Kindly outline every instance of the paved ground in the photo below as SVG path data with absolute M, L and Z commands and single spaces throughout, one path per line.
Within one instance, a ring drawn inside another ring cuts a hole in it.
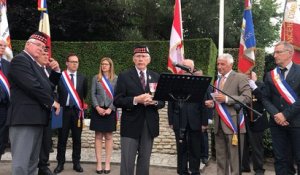
M 151 162 L 150 175 L 176 175 L 176 155 L 153 154 L 151 158 Z M 93 149 L 82 149 L 82 166 L 85 172 L 81 173 L 76 173 L 72 168 L 72 164 L 70 159 L 71 157 L 71 151 L 67 150 L 66 156 L 67 162 L 65 165 L 65 170 L 59 174 L 64 175 L 69 175 L 78 174 L 91 175 L 95 174 L 95 157 Z M 0 164 L 0 175 L 7 175 L 11 174 L 11 157 L 10 152 L 3 155 L 2 160 Z M 114 151 L 112 158 L 112 162 L 111 171 L 110 175 L 119 175 L 120 165 L 119 167 L 120 157 L 120 152 Z M 216 175 L 216 163 L 212 159 L 206 167 L 201 164 L 201 168 L 202 174 L 207 175 Z M 273 165 L 268 163 L 264 165 L 266 170 L 265 175 L 275 175 Z M 49 169 L 54 170 L 56 163 L 55 158 L 56 154 L 55 152 L 50 154 L 50 158 L 51 164 Z M 250 175 L 255 173 L 243 173 L 243 175 Z

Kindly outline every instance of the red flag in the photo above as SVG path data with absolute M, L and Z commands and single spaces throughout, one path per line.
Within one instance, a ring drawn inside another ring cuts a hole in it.
M 12 48 L 11 43 L 9 30 L 7 16 L 7 4 L 6 0 L 1 0 L 0 3 L 0 33 L 0 37 L 6 41 L 7 46 L 5 52 L 3 56 L 5 59 L 10 60 L 13 58 Z
M 256 45 L 255 35 L 254 31 L 254 27 L 252 18 L 251 5 L 251 1 L 249 0 L 245 0 L 245 6 L 243 18 L 240 43 L 239 51 L 238 66 L 238 70 L 243 73 L 246 73 L 250 71 L 254 67 L 255 63 L 255 56 L 254 52 Z
M 168 69 L 174 73 L 179 73 L 180 71 L 181 70 L 177 68 L 173 65 L 175 64 L 178 63 L 181 63 L 184 58 L 183 39 L 182 25 L 181 6 L 181 0 L 175 0 L 174 15 L 171 33 L 170 42 L 169 54 L 168 61 Z
M 38 0 L 38 10 L 42 12 L 41 13 L 39 25 L 39 31 L 45 33 L 47 36 L 47 42 L 46 46 L 48 47 L 48 51 L 49 57 L 50 59 L 52 56 L 51 47 L 51 43 L 50 26 L 49 17 L 48 13 L 46 0 Z
M 282 27 L 281 35 L 281 39 L 282 41 L 286 41 L 290 43 L 294 46 L 295 52 L 295 53 L 293 56 L 293 61 L 298 64 L 300 64 L 300 34 L 299 36 L 300 30 L 300 4 L 297 3 L 297 0 L 290 0 L 286 2 L 285 7 L 284 17 Z

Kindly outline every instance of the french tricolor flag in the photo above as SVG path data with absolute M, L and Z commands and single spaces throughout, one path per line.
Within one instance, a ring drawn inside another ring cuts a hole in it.
M 254 67 L 255 63 L 255 55 L 256 41 L 255 37 L 254 28 L 252 17 L 251 7 L 251 1 L 249 0 L 245 0 L 245 6 L 243 18 L 241 33 L 240 45 L 239 50 L 238 66 L 238 70 L 243 73 L 249 72 Z

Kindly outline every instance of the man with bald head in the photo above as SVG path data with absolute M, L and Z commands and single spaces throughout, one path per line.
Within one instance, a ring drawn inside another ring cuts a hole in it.
M 234 108 L 235 101 L 227 96 L 216 90 L 213 96 L 214 100 L 209 100 L 205 102 L 206 106 L 211 108 L 215 107 L 216 111 L 214 117 L 214 121 L 215 126 L 214 130 L 215 134 L 216 155 L 217 163 L 217 174 L 227 175 L 230 174 L 235 175 L 239 175 L 239 165 L 237 132 L 237 128 L 236 117 L 239 116 Z M 232 70 L 234 60 L 233 59 L 232 55 L 226 53 L 218 56 L 217 62 L 218 78 L 216 82 L 216 87 L 220 89 L 229 95 L 233 97 L 241 102 L 246 104 L 251 102 L 251 91 L 246 75 L 238 73 Z M 244 143 L 244 135 L 246 131 L 243 123 L 240 123 L 240 143 Z M 241 144 L 241 150 L 243 150 L 243 144 Z
M 5 124 L 7 116 L 7 110 L 9 102 L 9 84 L 7 80 L 7 77 L 10 66 L 10 63 L 6 60 L 3 57 L 5 53 L 5 48 L 6 50 L 7 45 L 6 41 L 2 38 L 0 38 L 0 85 L 0 161 L 1 159 L 2 154 L 4 154 L 5 148 L 8 143 L 8 129 L 6 125 L 5 127 Z
M 208 121 L 209 109 L 205 109 L 204 101 L 200 101 L 197 103 L 183 103 L 182 108 L 180 108 L 178 102 L 172 101 L 174 102 L 168 102 L 168 119 L 170 128 L 174 130 L 175 134 L 177 150 L 177 173 L 186 175 L 191 173 L 193 175 L 201 175 L 199 170 L 200 166 L 201 152 L 201 141 L 202 133 L 208 125 Z M 195 71 L 194 70 L 194 61 L 190 59 L 186 59 L 182 61 L 183 66 L 189 67 L 191 72 Z M 180 138 L 180 130 L 182 131 L 183 136 L 184 137 Z M 189 74 L 191 73 L 183 71 L 183 74 Z M 180 144 L 180 139 L 182 141 Z
M 275 45 L 274 54 L 275 62 L 277 66 L 271 71 L 266 74 L 264 84 L 265 82 L 265 88 L 263 94 L 263 104 L 270 115 L 270 126 L 274 156 L 275 162 L 274 162 L 276 174 L 288 174 L 289 168 L 289 148 L 291 148 L 297 167 L 298 174 L 300 174 L 300 151 L 299 147 L 300 143 L 300 98 L 299 100 L 300 92 L 300 66 L 292 61 L 294 50 L 292 45 L 285 41 L 281 41 Z
M 43 132 L 44 126 L 48 125 L 50 115 L 49 114 L 52 107 L 56 108 L 56 113 L 59 114 L 60 105 L 54 99 L 52 92 L 51 84 L 48 78 L 42 74 L 40 66 L 36 63 L 36 59 L 40 57 L 44 50 L 47 39 L 45 34 L 41 32 L 35 32 L 26 42 L 24 50 L 13 58 L 11 64 L 11 68 L 8 75 L 9 82 L 11 86 L 10 105 L 8 109 L 7 122 L 6 122 L 9 127 L 9 137 L 11 142 L 12 164 L 12 175 L 35 175 L 36 173 Z

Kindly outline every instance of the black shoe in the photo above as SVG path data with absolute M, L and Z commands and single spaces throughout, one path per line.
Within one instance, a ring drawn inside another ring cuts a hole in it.
M 208 164 L 208 159 L 207 158 L 203 158 L 202 161 L 203 164 L 206 165 Z
M 96 173 L 99 174 L 103 174 L 103 170 L 96 170 Z
M 242 172 L 251 172 L 250 168 L 242 168 Z
M 49 168 L 47 167 L 41 167 L 43 168 L 39 168 L 38 173 L 38 175 L 53 175 L 53 174 Z
M 104 174 L 109 174 L 111 170 L 104 170 Z
M 57 166 L 54 170 L 54 173 L 58 174 L 59 173 L 63 171 L 64 169 L 64 165 L 60 163 L 59 162 Z
M 73 170 L 75 170 L 77 172 L 83 172 L 83 168 L 81 167 L 79 163 L 78 164 L 74 164 L 73 166 Z

